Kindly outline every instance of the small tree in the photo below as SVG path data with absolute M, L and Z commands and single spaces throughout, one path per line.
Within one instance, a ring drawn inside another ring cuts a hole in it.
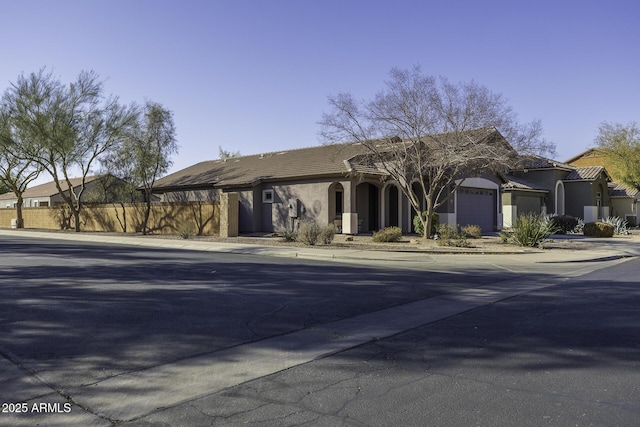
M 4 94 L 3 103 L 7 109 L 12 127 L 15 131 L 14 155 L 22 160 L 32 162 L 51 175 L 58 191 L 75 221 L 75 230 L 80 231 L 80 214 L 82 207 L 82 195 L 85 189 L 85 180 L 98 159 L 115 145 L 135 119 L 135 106 L 121 106 L 115 97 L 104 98 L 102 84 L 94 72 L 82 72 L 74 82 L 65 86 L 51 74 L 41 71 L 27 76 L 23 75 Z M 76 168 L 80 170 L 82 180 L 79 186 L 72 185 L 71 175 Z
M 143 234 L 148 234 L 148 225 L 155 181 L 162 175 L 168 171 L 172 164 L 171 156 L 179 151 L 176 140 L 173 113 L 158 103 L 147 101 L 142 112 L 131 129 L 125 136 L 122 143 L 106 157 L 103 165 L 108 171 L 121 178 L 133 183 L 143 190 L 145 205 L 142 227 Z
M 328 97 L 333 111 L 323 115 L 320 123 L 322 127 L 321 134 L 328 142 L 359 142 L 366 153 L 351 162 L 365 165 L 367 170 L 375 168 L 396 182 L 416 212 L 423 212 L 422 199 L 426 205 L 426 215 L 418 216 L 423 223 L 423 237 L 428 238 L 431 231 L 431 221 L 436 208 L 446 202 L 467 177 L 493 171 L 502 171 L 515 163 L 517 150 L 526 153 L 541 153 L 553 151 L 553 145 L 541 139 L 542 128 L 538 121 L 524 126 L 518 123 L 515 115 L 502 96 L 494 93 L 474 82 L 455 85 L 444 79 L 424 75 L 419 66 L 409 70 L 393 69 L 385 88 L 370 101 L 358 102 L 349 93 Z M 416 194 L 412 188 L 416 181 L 422 194 Z
M 13 192 L 17 199 L 16 211 L 17 217 L 17 228 L 23 228 L 24 224 L 22 208 L 23 202 L 23 194 L 29 184 L 38 178 L 41 170 L 33 161 L 22 159 L 15 154 L 21 144 L 11 123 L 10 116 L 4 105 L 0 106 L 0 183 L 3 187 L 0 191 L 5 190 Z
M 635 121 L 625 125 L 618 123 L 609 123 L 605 122 L 600 125 L 595 142 L 598 147 L 606 156 L 608 165 L 613 168 L 612 172 L 626 184 L 635 187 L 640 187 L 640 129 Z

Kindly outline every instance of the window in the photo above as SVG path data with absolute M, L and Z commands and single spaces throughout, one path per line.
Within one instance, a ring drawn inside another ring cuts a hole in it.
M 262 202 L 265 203 L 273 203 L 274 199 L 274 190 L 272 189 L 268 189 L 270 190 L 263 190 L 262 195 Z

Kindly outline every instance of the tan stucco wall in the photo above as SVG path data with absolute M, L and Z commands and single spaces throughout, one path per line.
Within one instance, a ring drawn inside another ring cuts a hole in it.
M 162 234 L 177 234 L 183 231 L 187 231 L 193 234 L 208 235 L 219 235 L 221 220 L 221 203 L 216 200 L 206 202 L 170 203 L 154 203 L 150 214 L 149 225 L 153 233 Z M 119 205 L 86 205 L 81 212 L 82 231 L 124 232 L 126 225 L 126 233 L 140 232 L 144 209 L 144 204 L 125 204 L 124 208 Z M 61 228 L 61 208 L 23 208 L 24 228 L 50 229 L 56 230 Z M 237 194 L 225 198 L 225 202 L 223 215 L 232 217 L 222 221 L 226 228 L 222 234 L 228 235 L 237 235 Z M 16 218 L 16 209 L 6 208 L 0 210 L 0 228 L 11 228 L 11 219 Z

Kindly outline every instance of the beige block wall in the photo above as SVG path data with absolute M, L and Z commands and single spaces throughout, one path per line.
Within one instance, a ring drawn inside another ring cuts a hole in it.
M 150 214 L 149 225 L 153 233 L 162 234 L 177 234 L 185 231 L 195 235 L 220 235 L 221 214 L 220 203 L 216 201 L 204 202 L 166 203 L 154 203 Z M 140 232 L 144 210 L 144 204 L 125 204 L 124 206 L 118 205 L 85 205 L 81 214 L 81 230 L 86 231 L 113 232 L 124 232 L 131 233 Z M 61 229 L 61 211 L 60 207 L 50 208 L 23 208 L 24 228 L 57 230 Z M 12 219 L 17 218 L 16 209 L 6 208 L 0 210 L 0 228 L 10 228 Z M 233 233 L 234 222 L 237 236 L 237 194 L 235 200 L 235 220 L 224 219 L 226 229 L 223 234 Z M 233 213 L 233 202 L 226 202 L 228 207 L 224 212 L 225 216 Z

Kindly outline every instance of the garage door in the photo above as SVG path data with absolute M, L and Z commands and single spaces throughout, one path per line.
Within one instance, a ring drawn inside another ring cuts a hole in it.
M 481 229 L 483 233 L 494 232 L 496 221 L 496 196 L 497 190 L 465 187 L 460 187 L 457 192 L 457 222 L 459 226 L 472 225 L 478 225 Z

